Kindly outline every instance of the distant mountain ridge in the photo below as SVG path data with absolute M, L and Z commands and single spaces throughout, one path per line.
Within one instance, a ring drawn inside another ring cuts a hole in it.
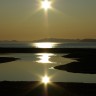
M 51 38 L 44 38 L 46 39 L 35 40 L 32 42 L 96 42 L 96 39 L 81 39 L 83 40 L 79 39 L 63 39 Z
M 46 38 L 37 40 L 29 41 L 20 41 L 14 40 L 8 41 L 10 40 L 4 40 L 0 41 L 0 43 L 23 43 L 34 42 L 32 43 L 37 42 L 96 42 L 96 39 L 65 39 L 51 38 Z
M 80 40 L 83 42 L 96 42 L 96 39 L 82 39 L 84 40 Z

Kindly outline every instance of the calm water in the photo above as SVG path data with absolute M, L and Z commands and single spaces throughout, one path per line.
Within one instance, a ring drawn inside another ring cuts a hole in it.
M 7 47 L 11 48 L 9 47 L 13 48 L 11 47 L 15 48 L 13 47 L 17 48 L 15 47 L 20 48 L 34 48 L 32 47 L 37 48 L 96 48 L 96 42 L 68 42 L 60 43 L 52 42 L 54 43 L 46 42 L 38 43 L 24 42 L 0 42 L 0 47 L 5 47 L 9 48 Z
M 15 61 L 11 62 L 3 63 L 0 64 L 0 81 L 4 80 L 15 81 L 40 81 L 43 75 L 44 76 L 46 74 L 50 77 L 51 81 L 64 82 L 79 82 L 92 83 L 96 83 L 96 74 L 90 75 L 91 74 L 86 74 L 74 73 L 63 71 L 55 69 L 53 68 L 58 65 L 63 65 L 77 60 L 74 60 L 62 57 L 63 56 L 67 54 L 61 53 L 63 54 L 49 53 L 45 52 L 47 53 L 16 53 L 4 54 L 0 54 L 0 57 L 11 57 L 20 58 L 20 60 Z M 31 44 L 26 44 L 33 47 L 42 48 L 48 47 L 49 48 L 58 47 L 58 46 L 63 48 L 64 47 L 64 43 L 63 45 L 58 43 L 45 43 L 47 44 L 42 43 L 41 45 L 37 43 L 34 44 L 30 43 Z M 17 44 L 11 44 L 11 46 L 10 46 L 7 44 L 0 44 L 0 46 L 11 47 L 19 47 L 23 45 Z M 65 43 L 66 47 L 72 47 L 75 46 L 79 45 L 78 47 L 80 46 L 85 48 L 85 43 L 83 47 L 75 42 L 73 45 L 73 46 L 70 45 L 70 43 L 69 44 Z M 96 45 L 93 45 L 96 43 L 92 43 L 92 45 L 86 42 L 89 45 L 86 45 L 86 47 L 91 48 L 96 48 Z M 47 46 L 44 46 L 45 45 Z

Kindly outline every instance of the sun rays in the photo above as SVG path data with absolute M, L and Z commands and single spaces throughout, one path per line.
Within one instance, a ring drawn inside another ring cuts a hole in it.
M 45 85 L 49 83 L 50 81 L 49 77 L 46 75 L 43 77 L 42 78 L 42 83 L 46 84 Z

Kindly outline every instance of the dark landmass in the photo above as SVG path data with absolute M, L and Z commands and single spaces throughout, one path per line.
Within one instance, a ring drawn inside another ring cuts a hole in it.
M 60 70 L 64 70 L 65 72 L 65 70 L 69 72 L 78 73 L 94 74 L 96 74 L 96 51 L 90 51 L 92 50 L 87 51 L 86 52 L 84 51 L 85 52 L 82 51 L 72 52 L 69 54 L 63 57 L 70 58 L 77 60 L 77 62 L 73 62 L 65 65 L 56 66 L 55 68 Z
M 3 63 L 15 61 L 19 59 L 20 58 L 8 57 L 0 57 L 0 63 Z
M 76 53 L 80 52 L 78 53 L 87 54 L 85 53 L 90 54 L 91 53 L 92 54 L 96 53 L 96 48 L 0 48 L 0 53 L 4 53 L 2 54 L 7 53 L 34 53 L 43 52 L 56 53 L 72 53 L 72 54 Z
M 84 40 L 80 40 L 83 42 L 96 42 L 96 39 L 82 39 Z
M 48 84 L 45 88 L 44 84 L 40 84 L 40 82 L 13 82 L 3 81 L 5 82 L 0 82 L 0 96 L 96 96 L 96 84 L 80 83 L 73 83 L 55 82 L 52 84 Z

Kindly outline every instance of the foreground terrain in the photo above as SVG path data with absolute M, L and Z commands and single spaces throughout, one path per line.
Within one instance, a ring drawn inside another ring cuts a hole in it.
M 66 83 L 62 82 L 62 83 L 59 82 L 55 82 L 51 84 L 49 84 L 45 86 L 44 84 L 40 84 L 40 82 L 28 82 L 22 81 L 24 82 L 17 81 L 19 82 L 14 82 L 2 81 L 4 82 L 0 82 L 0 96 L 96 96 L 96 84 L 80 83 Z

